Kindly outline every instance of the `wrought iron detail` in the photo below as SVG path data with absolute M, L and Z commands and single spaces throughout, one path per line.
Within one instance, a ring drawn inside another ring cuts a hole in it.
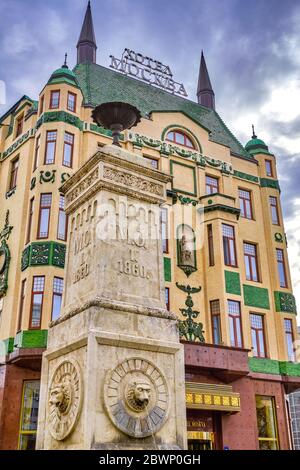
M 202 322 L 195 322 L 194 319 L 197 318 L 200 312 L 193 309 L 194 303 L 192 299 L 192 295 L 201 291 L 201 287 L 196 288 L 189 285 L 185 286 L 180 284 L 176 281 L 176 286 L 181 290 L 188 294 L 185 303 L 187 308 L 183 308 L 179 309 L 184 317 L 187 319 L 183 320 L 179 320 L 179 332 L 180 338 L 190 341 L 194 342 L 198 340 L 200 342 L 205 342 L 203 326 Z

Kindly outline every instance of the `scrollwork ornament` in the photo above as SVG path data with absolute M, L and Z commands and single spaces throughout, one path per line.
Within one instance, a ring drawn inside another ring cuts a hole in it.
M 59 441 L 64 440 L 74 430 L 80 414 L 83 396 L 82 377 L 79 365 L 74 359 L 69 359 L 61 362 L 56 368 L 52 376 L 49 387 L 48 408 L 48 424 L 49 430 L 53 438 Z

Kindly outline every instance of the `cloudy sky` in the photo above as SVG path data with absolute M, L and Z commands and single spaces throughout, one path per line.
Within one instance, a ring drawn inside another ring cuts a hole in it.
M 295 294 L 300 307 L 300 40 L 300 1 L 294 0 L 91 0 L 98 47 L 98 63 L 108 67 L 110 53 L 119 58 L 124 47 L 130 47 L 171 66 L 176 81 L 184 82 L 190 99 L 194 100 L 196 87 L 200 54 L 203 48 L 216 97 L 217 111 L 234 133 L 244 145 L 251 137 L 251 123 L 255 124 L 256 133 L 269 145 L 270 150 L 276 154 L 282 191 L 282 198 Z M 75 65 L 77 42 L 87 2 L 86 0 L 52 0 L 48 2 L 37 0 L 0 0 L 0 80 L 5 80 L 7 96 L 6 105 L 0 105 L 0 115 L 24 93 L 35 99 L 52 72 L 62 64 L 65 52 L 67 50 L 69 66 Z

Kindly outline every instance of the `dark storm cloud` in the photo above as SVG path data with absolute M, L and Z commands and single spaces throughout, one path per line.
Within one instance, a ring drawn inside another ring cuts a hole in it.
M 300 137 L 300 115 L 294 119 L 288 122 L 270 119 L 264 121 L 265 127 L 269 132 L 283 136 L 292 138 L 296 138 Z

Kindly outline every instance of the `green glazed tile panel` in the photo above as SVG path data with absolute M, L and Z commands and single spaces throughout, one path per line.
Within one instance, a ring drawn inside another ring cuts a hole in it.
M 65 261 L 66 245 L 59 243 L 51 241 L 45 242 L 34 242 L 27 246 L 23 251 L 21 259 L 21 270 L 24 271 L 27 267 L 31 266 L 35 266 L 50 265 L 59 267 L 64 269 Z
M 266 309 L 270 309 L 270 307 L 268 289 L 247 285 L 243 285 L 244 301 L 245 305 L 260 308 Z
M 252 175 L 242 172 L 235 170 L 234 171 L 234 176 L 238 177 L 239 178 L 252 182 L 259 183 L 259 178 L 256 176 Z
M 251 357 L 253 358 L 249 358 L 249 369 L 253 372 L 263 373 L 268 374 L 280 375 L 280 372 L 279 361 L 275 360 L 267 359 L 257 358 Z
M 0 340 L 0 357 L 10 353 L 11 352 L 12 352 L 14 344 L 14 339 L 15 338 L 11 337 L 4 340 Z
M 280 371 L 282 375 L 293 376 L 300 376 L 300 363 L 286 362 L 280 362 Z
M 169 258 L 164 257 L 164 277 L 165 281 L 171 282 L 171 259 Z
M 38 129 L 43 123 L 60 122 L 65 122 L 76 127 L 80 130 L 84 129 L 83 128 L 83 121 L 82 121 L 76 116 L 64 111 L 56 111 L 52 112 L 47 112 L 43 113 L 41 117 L 38 120 L 36 126 Z
M 230 271 L 225 271 L 225 279 L 226 293 L 234 294 L 237 295 L 241 295 L 241 290 L 240 277 L 239 273 Z
M 295 298 L 293 294 L 279 291 L 275 291 L 274 294 L 276 311 L 278 312 L 282 312 L 291 313 L 297 314 L 297 310 Z
M 300 363 L 296 363 L 284 361 L 271 360 L 271 359 L 256 358 L 252 357 L 253 358 L 249 358 L 249 367 L 252 372 L 277 375 L 291 376 L 300 377 Z
M 279 181 L 267 178 L 260 178 L 260 186 L 262 187 L 266 187 L 279 190 L 280 191 Z
M 14 348 L 47 348 L 47 340 L 48 330 L 26 330 L 18 332 L 14 340 Z

